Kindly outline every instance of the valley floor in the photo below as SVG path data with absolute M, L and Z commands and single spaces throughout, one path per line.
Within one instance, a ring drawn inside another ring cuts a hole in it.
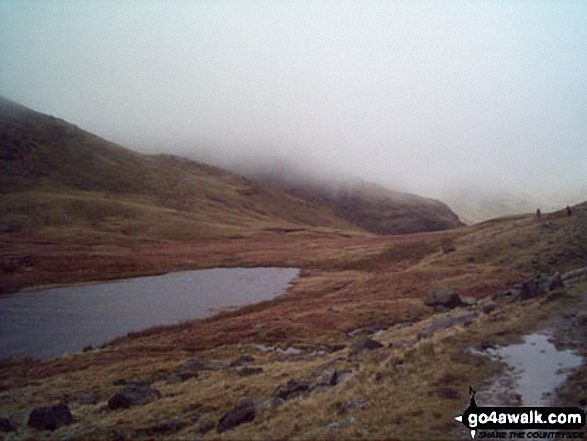
M 0 418 L 7 417 L 16 430 L 2 435 L 8 439 L 43 438 L 91 439 L 136 438 L 204 439 L 449 438 L 470 436 L 452 419 L 466 408 L 470 384 L 480 391 L 504 366 L 470 350 L 515 341 L 521 335 L 546 326 L 580 330 L 586 323 L 585 305 L 587 268 L 587 220 L 554 214 L 539 221 L 530 216 L 511 217 L 445 232 L 392 236 L 345 237 L 339 233 L 318 230 L 264 231 L 252 237 L 204 243 L 153 242 L 149 243 L 67 245 L 18 237 L 4 237 L 1 247 L 2 270 L 0 281 L 3 291 L 63 283 L 67 284 L 179 270 L 223 266 L 278 266 L 303 268 L 289 292 L 275 299 L 205 319 L 131 334 L 88 352 L 44 362 L 6 360 L 0 364 Z M 75 421 L 53 432 L 32 430 L 26 423 L 32 408 L 61 401 L 69 404 Z M 526 295 L 513 287 L 536 272 L 549 276 L 556 270 L 565 275 L 565 288 Z M 126 409 L 112 410 L 108 400 L 123 388 L 156 389 L 158 394 Z M 585 398 L 585 363 L 557 393 L 562 404 L 573 405 Z M 460 296 L 463 304 L 455 309 L 425 306 L 424 300 L 431 289 L 449 288 Z M 586 356 L 585 334 L 565 332 L 559 341 Z M 361 347 L 363 336 L 382 344 L 377 347 Z M 232 409 L 243 418 L 222 416 Z

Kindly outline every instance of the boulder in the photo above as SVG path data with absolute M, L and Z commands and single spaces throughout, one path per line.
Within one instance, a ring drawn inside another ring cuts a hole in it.
M 319 392 L 330 388 L 338 384 L 338 371 L 332 366 L 325 369 L 320 373 L 316 379 L 310 386 L 309 391 L 312 392 Z
M 470 297 L 466 296 L 468 297 L 462 297 L 461 299 L 461 303 L 463 306 L 470 307 L 475 306 L 477 303 L 477 299 L 473 298 L 475 297 Z
M 549 290 L 552 291 L 561 288 L 565 287 L 564 286 L 563 280 L 561 274 L 557 271 L 551 276 L 549 284 Z
M 428 306 L 440 306 L 452 309 L 460 305 L 461 303 L 460 297 L 453 291 L 449 289 L 445 288 L 436 288 L 429 292 L 426 297 L 424 303 Z
M 126 387 L 112 396 L 108 401 L 108 407 L 110 410 L 125 409 L 135 405 L 141 405 L 155 400 L 161 398 L 161 393 L 156 389 L 146 386 L 138 386 L 132 385 Z
M 31 413 L 27 425 L 38 430 L 48 430 L 53 431 L 62 426 L 68 425 L 73 422 L 73 417 L 69 408 L 66 404 L 61 403 L 49 406 L 35 408 Z
M 12 425 L 11 421 L 7 418 L 0 418 L 0 432 L 7 433 L 15 431 L 15 427 Z
M 540 274 L 536 274 L 530 278 L 523 281 L 521 285 L 520 294 L 520 299 L 524 300 L 536 297 L 541 295 L 545 293 L 545 281 Z
M 363 338 L 355 340 L 351 343 L 349 355 L 355 355 L 360 353 L 366 350 L 374 350 L 383 347 L 381 343 L 369 338 Z
M 250 363 L 254 363 L 255 362 L 255 358 L 253 356 L 249 355 L 241 355 L 234 360 L 230 363 L 230 367 L 236 367 L 245 365 Z
M 424 338 L 432 336 L 436 332 L 440 330 L 449 328 L 458 325 L 462 325 L 466 326 L 479 316 L 479 313 L 475 311 L 460 311 L 462 312 L 457 312 L 438 319 L 435 321 L 419 334 L 419 338 Z
M 263 372 L 263 369 L 260 367 L 252 367 L 246 366 L 237 371 L 237 374 L 242 377 L 259 374 Z
M 244 397 L 239 400 L 235 406 L 220 419 L 217 428 L 217 432 L 220 434 L 237 426 L 254 420 L 256 413 L 255 405 L 253 401 L 245 397 Z
M 486 301 L 482 307 L 482 312 L 486 314 L 488 314 L 492 311 L 496 309 L 497 306 L 495 302 L 491 301 Z
M 291 379 L 287 383 L 279 385 L 272 395 L 272 396 L 280 398 L 284 400 L 294 399 L 305 394 L 308 390 L 310 386 L 306 381 L 302 380 Z
M 204 434 L 205 434 L 212 430 L 216 427 L 216 423 L 212 421 L 205 421 L 199 424 L 199 433 Z

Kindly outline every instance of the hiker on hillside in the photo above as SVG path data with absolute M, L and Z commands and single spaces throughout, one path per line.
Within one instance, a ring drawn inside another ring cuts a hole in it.
M 567 205 L 566 210 L 566 212 L 567 216 L 571 216 L 572 215 L 572 211 L 571 207 Z
M 536 211 L 536 217 L 539 221 L 541 217 L 541 210 L 538 208 Z

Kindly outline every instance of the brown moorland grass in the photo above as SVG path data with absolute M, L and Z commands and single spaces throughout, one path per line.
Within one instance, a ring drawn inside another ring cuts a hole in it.
M 325 363 L 335 363 L 338 369 L 353 372 L 347 381 L 328 390 L 260 411 L 255 421 L 221 435 L 211 431 L 204 438 L 236 439 L 411 438 L 451 438 L 461 428 L 451 419 L 466 407 L 468 385 L 482 385 L 503 366 L 468 352 L 471 346 L 509 341 L 542 325 L 552 315 L 572 310 L 579 297 L 585 295 L 585 285 L 553 297 L 543 297 L 520 303 L 500 303 L 494 311 L 481 315 L 467 328 L 456 326 L 418 340 L 417 335 L 443 313 L 424 306 L 422 299 L 430 289 L 443 286 L 478 299 L 481 305 L 535 271 L 562 271 L 587 266 L 587 220 L 575 217 L 554 217 L 548 226 L 529 215 L 490 222 L 453 231 L 393 237 L 341 237 L 334 231 L 259 232 L 255 238 L 198 243 L 132 243 L 126 248 L 115 243 L 68 248 L 56 243 L 5 241 L 12 257 L 52 275 L 50 256 L 60 255 L 79 258 L 69 275 L 66 266 L 58 267 L 75 282 L 93 281 L 88 268 L 98 260 L 107 277 L 115 277 L 118 263 L 125 263 L 125 274 L 223 265 L 238 266 L 292 266 L 304 268 L 287 293 L 275 299 L 208 318 L 131 334 L 93 351 L 45 362 L 7 361 L 0 364 L 0 414 L 26 415 L 33 407 L 59 400 L 69 401 L 77 423 L 48 437 L 137 438 L 154 426 L 176 419 L 181 429 L 162 438 L 197 437 L 201 421 L 217 421 L 243 395 L 255 400 L 270 396 L 277 386 L 291 379 L 309 376 Z M 204 363 L 233 360 L 243 354 L 252 355 L 264 372 L 250 377 L 238 377 L 235 368 L 205 371 L 196 379 L 173 385 L 159 380 L 153 384 L 164 393 L 162 400 L 113 413 L 99 410 L 118 388 L 112 384 L 116 379 L 155 378 L 195 356 Z M 385 330 L 375 337 L 385 347 L 350 358 L 347 349 L 334 352 L 330 344 L 351 342 L 348 332 L 362 327 Z M 300 348 L 302 353 L 291 355 L 259 351 L 258 343 Z M 36 282 L 17 264 L 13 272 L 3 275 L 10 285 L 14 276 L 25 286 Z M 39 436 L 21 425 L 18 438 Z M 92 395 L 98 404 L 82 404 L 80 397 Z M 449 242 L 457 249 L 451 253 L 442 249 Z M 417 317 L 410 316 L 410 307 L 421 310 Z M 329 429 L 328 425 L 342 421 L 340 429 Z M 60 279 L 40 279 L 47 284 Z

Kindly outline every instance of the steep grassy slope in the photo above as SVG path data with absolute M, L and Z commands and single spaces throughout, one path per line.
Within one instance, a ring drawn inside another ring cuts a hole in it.
M 439 201 L 407 193 L 393 191 L 375 184 L 358 181 L 352 181 L 333 183 L 310 178 L 297 177 L 294 171 L 279 172 L 274 174 L 270 171 L 251 172 L 250 177 L 264 184 L 283 189 L 298 198 L 330 208 L 338 216 L 354 225 L 376 234 L 401 234 L 430 231 L 445 230 L 463 225 L 456 214 L 445 204 Z
M 279 190 L 265 188 L 251 181 L 218 168 L 170 155 L 142 155 L 106 141 L 61 120 L 30 110 L 4 99 L 0 99 L 0 231 L 50 234 L 60 237 L 108 237 L 119 240 L 129 237 L 160 239 L 190 239 L 222 237 L 244 234 L 267 227 L 317 226 L 330 228 L 353 229 L 349 223 L 339 219 L 326 208 L 300 200 Z

